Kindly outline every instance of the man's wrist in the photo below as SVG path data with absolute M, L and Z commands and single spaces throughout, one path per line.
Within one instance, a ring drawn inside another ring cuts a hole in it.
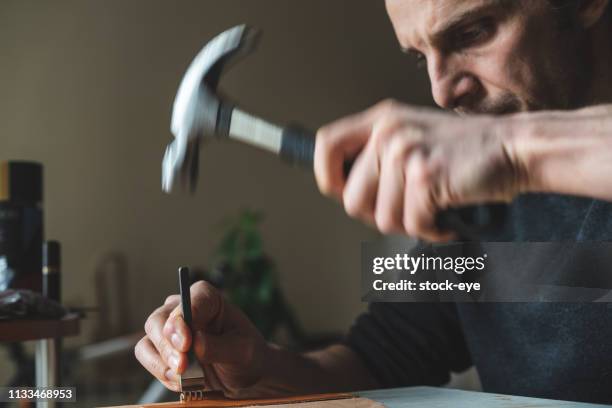
M 517 194 L 538 190 L 538 178 L 534 171 L 533 161 L 532 157 L 534 152 L 531 149 L 533 145 L 533 140 L 536 134 L 536 122 L 527 115 L 521 114 L 507 116 L 500 120 L 496 118 L 493 123 L 495 133 L 500 137 L 504 150 L 513 172 L 515 181 L 514 184 L 515 189 L 514 193 Z
M 597 161 L 596 157 L 601 154 L 605 155 L 609 145 L 605 136 L 610 126 L 608 116 L 612 111 L 609 105 L 576 111 L 556 111 L 518 114 L 510 116 L 501 121 L 502 132 L 505 136 L 503 140 L 520 175 L 522 184 L 521 192 L 552 192 L 574 194 L 583 194 L 583 186 L 577 177 L 590 172 L 589 161 Z

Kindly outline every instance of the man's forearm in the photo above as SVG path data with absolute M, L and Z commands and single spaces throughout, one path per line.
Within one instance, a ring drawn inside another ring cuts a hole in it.
M 270 350 L 267 365 L 263 379 L 248 392 L 252 396 L 277 396 L 316 393 L 337 392 L 375 388 L 377 384 L 354 352 L 344 345 L 334 345 L 319 351 L 301 354 L 283 349 L 273 345 Z
M 513 135 L 512 149 L 526 179 L 526 190 L 534 192 L 549 192 L 587 196 L 612 201 L 612 122 L 612 105 L 602 105 L 570 112 L 552 112 L 521 115 L 509 119 L 507 123 Z

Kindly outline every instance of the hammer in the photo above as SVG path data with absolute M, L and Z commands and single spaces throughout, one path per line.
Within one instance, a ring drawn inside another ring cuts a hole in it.
M 220 78 L 226 67 L 253 51 L 259 36 L 258 31 L 245 25 L 239 25 L 225 31 L 215 37 L 198 53 L 183 77 L 173 104 L 171 130 L 175 138 L 167 147 L 162 164 L 162 190 L 170 194 L 177 183 L 195 192 L 198 173 L 199 146 L 201 141 L 208 138 L 231 139 L 253 145 L 278 155 L 288 163 L 312 170 L 316 139 L 315 133 L 300 126 L 280 126 L 246 112 L 220 96 L 217 91 Z M 449 209 L 437 213 L 436 222 L 439 228 L 454 231 L 464 240 L 479 240 L 482 234 L 494 234 L 500 230 L 506 217 L 507 204 L 484 205 Z M 353 159 L 344 163 L 345 176 L 349 174 Z

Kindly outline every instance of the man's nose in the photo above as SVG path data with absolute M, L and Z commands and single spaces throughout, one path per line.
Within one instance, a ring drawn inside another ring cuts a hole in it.
M 455 60 L 438 55 L 429 60 L 428 68 L 433 97 L 437 105 L 445 109 L 452 109 L 473 104 L 478 91 L 478 83 L 475 77 L 471 74 Z

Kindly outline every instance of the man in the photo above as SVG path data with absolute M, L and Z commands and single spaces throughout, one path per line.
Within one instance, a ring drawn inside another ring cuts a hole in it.
M 339 200 L 350 214 L 386 232 L 400 232 L 438 242 L 454 238 L 451 232 L 437 230 L 433 221 L 436 212 L 447 207 L 513 199 L 508 226 L 499 236 L 482 238 L 499 241 L 609 240 L 612 236 L 612 205 L 600 200 L 612 200 L 612 107 L 612 65 L 612 14 L 607 0 L 386 0 L 386 6 L 401 46 L 427 66 L 435 101 L 443 108 L 457 111 L 461 117 L 386 101 L 367 111 L 338 121 L 320 130 L 315 155 L 315 173 L 322 192 Z M 178 375 L 187 365 L 185 353 L 192 341 L 210 387 L 222 390 L 230 397 L 273 395 L 445 383 L 451 371 L 461 371 L 476 365 L 485 391 L 594 402 L 612 402 L 612 309 L 602 304 L 454 304 L 375 303 L 356 321 L 345 342 L 314 353 L 297 354 L 267 343 L 238 309 L 226 303 L 216 290 L 203 282 L 192 286 L 195 338 L 191 338 L 180 316 L 177 296 L 172 296 L 149 317 L 145 326 L 147 334 L 134 350 L 139 361 L 170 389 L 177 390 Z M 347 181 L 342 176 L 342 162 L 350 157 L 358 157 Z

